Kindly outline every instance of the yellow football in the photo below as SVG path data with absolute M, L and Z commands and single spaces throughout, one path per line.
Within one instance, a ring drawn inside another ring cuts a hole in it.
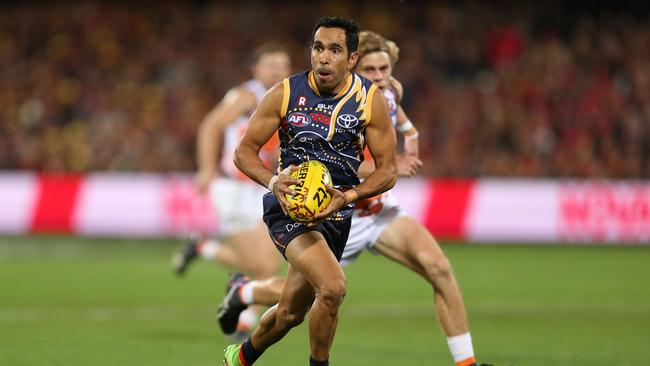
M 290 204 L 289 211 L 289 215 L 294 221 L 303 222 L 307 222 L 311 221 L 315 215 L 324 211 L 331 201 L 332 197 L 330 193 L 326 191 L 326 186 L 331 184 L 332 180 L 329 172 L 326 166 L 322 162 L 311 160 L 301 164 L 298 169 L 291 173 L 291 177 L 300 180 L 299 184 L 290 186 L 295 191 L 299 193 L 295 196 L 285 195 Z

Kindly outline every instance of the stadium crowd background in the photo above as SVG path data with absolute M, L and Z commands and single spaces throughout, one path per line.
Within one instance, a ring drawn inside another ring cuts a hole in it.
M 278 40 L 290 49 L 296 72 L 308 66 L 308 43 L 314 18 L 324 14 L 344 14 L 357 19 L 363 28 L 381 32 L 401 45 L 401 57 L 395 73 L 408 90 L 402 104 L 420 131 L 425 174 L 431 176 L 609 177 L 636 178 L 650 176 L 650 23 L 645 5 L 613 8 L 601 4 L 582 9 L 579 2 L 491 2 L 489 7 L 484 1 L 408 2 L 358 2 L 330 1 L 319 5 L 288 2 L 247 1 L 220 3 L 145 3 L 140 5 L 105 3 L 11 3 L 0 6 L 0 169 L 28 169 L 57 172 L 112 171 L 194 171 L 194 150 L 197 125 L 228 88 L 249 78 L 247 58 L 254 46 L 264 40 Z

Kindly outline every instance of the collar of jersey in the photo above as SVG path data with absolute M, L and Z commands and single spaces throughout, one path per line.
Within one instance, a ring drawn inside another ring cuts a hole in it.
M 350 74 L 346 81 L 346 84 L 337 95 L 332 98 L 336 99 L 341 97 L 345 95 L 351 87 L 352 85 L 353 75 L 351 72 Z M 308 75 L 308 83 L 311 89 L 320 97 L 322 97 L 318 89 L 314 78 L 314 74 L 311 70 Z

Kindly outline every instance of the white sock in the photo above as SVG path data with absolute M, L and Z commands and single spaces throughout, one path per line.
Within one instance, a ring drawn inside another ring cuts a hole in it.
M 249 330 L 254 329 L 257 324 L 258 319 L 258 315 L 254 310 L 250 309 L 246 309 L 240 314 L 238 324 L 238 330 Z
M 205 259 L 210 260 L 215 258 L 220 249 L 221 244 L 215 240 L 206 240 L 199 244 L 197 249 L 201 257 Z
M 474 359 L 474 353 L 471 336 L 469 332 L 459 335 L 447 338 L 448 345 L 451 353 L 454 360 L 457 364 L 463 361 Z
M 240 296 L 241 300 L 244 304 L 249 305 L 253 304 L 254 300 L 253 291 L 254 293 L 254 288 L 258 285 L 258 281 L 251 281 L 245 284 L 244 284 L 240 290 Z

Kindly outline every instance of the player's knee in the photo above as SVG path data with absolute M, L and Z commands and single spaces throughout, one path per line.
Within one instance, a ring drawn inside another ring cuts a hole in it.
M 342 302 L 346 294 L 346 284 L 344 279 L 337 279 L 323 285 L 316 289 L 317 294 L 317 298 L 326 305 L 331 308 L 338 308 Z
M 432 283 L 437 282 L 443 280 L 450 279 L 452 275 L 451 265 L 448 259 L 444 256 L 425 256 L 421 258 L 421 262 L 426 272 L 429 279 Z

